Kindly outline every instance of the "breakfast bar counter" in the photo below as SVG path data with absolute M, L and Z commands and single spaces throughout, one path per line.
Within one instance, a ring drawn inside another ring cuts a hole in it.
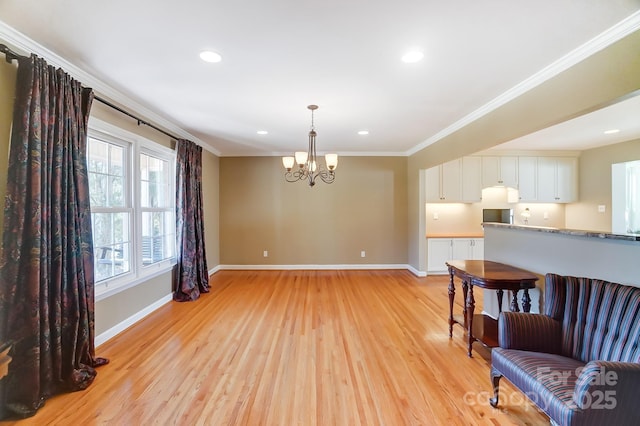
M 521 230 L 544 233 L 591 238 L 625 241 L 640 242 L 640 234 L 620 234 L 597 231 L 570 229 L 536 226 L 508 224 L 489 222 L 485 222 L 481 224 L 485 229 L 489 227 L 511 229 Z
M 542 276 L 548 273 L 563 275 L 595 278 L 640 287 L 640 234 L 618 234 L 609 232 L 491 223 L 483 223 L 484 233 L 484 249 L 485 259 L 508 264 L 530 271 Z M 539 280 L 536 289 L 531 290 L 532 312 L 539 312 L 543 302 L 541 298 L 544 293 L 544 280 Z M 497 319 L 499 310 L 494 297 L 485 290 L 484 311 Z

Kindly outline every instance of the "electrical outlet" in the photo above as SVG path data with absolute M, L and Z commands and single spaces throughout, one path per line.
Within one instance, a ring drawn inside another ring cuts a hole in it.
M 366 253 L 363 249 L 360 254 L 362 258 L 365 258 L 366 257 Z
M 601 213 L 605 213 L 606 211 L 606 205 L 598 205 L 598 212 Z
M 548 220 L 549 219 L 549 215 L 548 212 L 544 212 L 543 214 L 543 218 L 544 220 Z
M 268 257 L 268 252 L 269 251 L 265 250 L 263 252 L 263 257 L 266 257 L 264 258 Z
M 439 216 L 437 212 L 434 212 L 433 214 L 433 218 L 434 220 L 438 220 L 439 218 Z

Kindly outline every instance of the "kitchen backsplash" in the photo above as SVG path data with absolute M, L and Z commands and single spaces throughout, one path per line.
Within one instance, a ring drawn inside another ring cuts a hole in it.
M 426 235 L 458 235 L 462 234 L 471 235 L 482 235 L 482 209 L 487 208 L 498 209 L 509 208 L 514 210 L 514 224 L 525 225 L 522 213 L 527 207 L 529 211 L 528 225 L 565 228 L 565 204 L 545 203 L 510 203 L 506 200 L 508 196 L 506 188 L 493 187 L 482 190 L 482 201 L 478 203 L 426 203 Z

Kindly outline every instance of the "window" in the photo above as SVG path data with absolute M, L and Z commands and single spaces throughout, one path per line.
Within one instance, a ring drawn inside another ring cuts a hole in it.
M 172 191 L 173 173 L 173 168 L 168 160 L 160 158 L 143 151 L 140 155 L 141 233 L 142 237 L 141 246 L 142 264 L 149 265 L 170 258 L 174 256 L 176 226 L 175 221 L 175 196 Z
M 170 269 L 175 262 L 175 155 L 173 151 L 160 145 L 96 120 L 91 120 L 88 142 L 88 168 L 93 238 L 96 296 L 111 294 Z
M 627 181 L 626 202 L 626 230 L 630 233 L 640 233 L 640 162 L 636 161 L 634 162 L 627 163 L 626 174 Z
M 640 161 L 632 161 L 628 162 L 612 164 L 612 232 L 623 234 L 629 233 L 640 234 Z
M 128 150 L 127 146 L 90 137 L 88 145 L 88 172 L 94 247 L 94 257 L 95 281 L 99 282 L 129 272 L 131 268 L 131 236 L 132 210 L 129 204 L 128 188 L 124 185 L 128 180 Z

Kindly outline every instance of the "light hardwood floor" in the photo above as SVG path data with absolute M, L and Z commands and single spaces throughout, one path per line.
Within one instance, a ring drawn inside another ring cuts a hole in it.
M 485 425 L 549 425 L 548 419 L 505 381 L 501 382 L 501 408 L 490 408 L 489 352 L 480 348 L 468 359 L 461 327 L 455 327 L 453 339 L 448 339 L 447 277 L 417 278 L 405 271 L 221 271 L 211 277 L 212 291 L 193 303 L 169 303 L 98 348 L 96 355 L 109 358 L 110 364 L 100 368 L 95 382 L 85 391 L 53 397 L 34 417 L 15 423 L 19 425 L 46 424 L 75 425 L 107 424 L 112 425 L 178 424 L 183 425 Z

